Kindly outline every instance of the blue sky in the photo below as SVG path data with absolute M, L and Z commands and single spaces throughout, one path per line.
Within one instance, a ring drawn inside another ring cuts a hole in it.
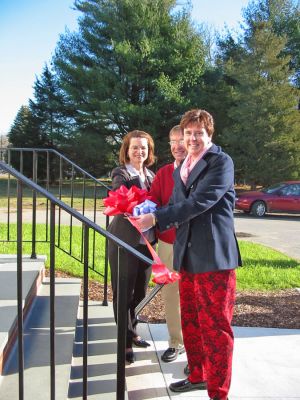
M 28 99 L 34 97 L 32 88 L 36 76 L 40 75 L 44 66 L 51 58 L 60 34 L 64 33 L 66 26 L 71 30 L 76 30 L 78 13 L 72 9 L 73 0 L 0 0 L 0 52 L 1 56 L 0 69 L 0 135 L 7 133 L 20 107 L 29 103 Z M 219 30 L 223 29 L 225 24 L 231 29 L 237 29 L 242 19 L 241 9 L 248 4 L 248 0 L 192 0 L 193 7 L 192 18 L 197 23 L 205 22 Z

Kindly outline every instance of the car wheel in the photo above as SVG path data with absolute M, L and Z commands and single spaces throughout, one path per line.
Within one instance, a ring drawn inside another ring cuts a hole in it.
M 262 201 L 257 201 L 252 205 L 251 210 L 251 214 L 258 217 L 263 217 L 265 214 L 267 210 L 266 209 L 266 204 Z

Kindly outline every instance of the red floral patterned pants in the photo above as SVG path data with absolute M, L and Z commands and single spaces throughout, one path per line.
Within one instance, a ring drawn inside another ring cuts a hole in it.
M 219 400 L 226 400 L 230 387 L 232 368 L 233 344 L 234 340 L 231 326 L 235 297 L 236 278 L 235 270 L 219 271 L 194 274 L 181 270 L 180 291 L 180 295 L 182 328 L 184 343 L 186 350 L 189 367 L 191 372 L 188 379 L 193 383 L 203 381 L 207 381 L 207 390 L 210 398 L 216 398 Z

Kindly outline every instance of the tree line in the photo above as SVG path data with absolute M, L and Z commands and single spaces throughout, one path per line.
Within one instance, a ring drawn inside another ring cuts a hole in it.
M 29 105 L 20 107 L 9 134 L 10 144 L 19 147 L 51 147 L 63 152 L 81 166 L 98 177 L 106 175 L 117 162 L 122 137 L 130 130 L 139 129 L 149 132 L 155 140 L 158 160 L 155 169 L 169 160 L 168 133 L 171 127 L 178 123 L 183 113 L 192 108 L 204 108 L 212 114 L 216 122 L 215 143 L 220 145 L 233 157 L 237 180 L 253 185 L 263 185 L 286 179 L 300 179 L 300 6 L 297 0 L 252 0 L 243 11 L 243 20 L 238 34 L 227 30 L 221 34 L 203 24 L 195 25 L 191 18 L 191 7 L 188 1 L 179 7 L 176 0 L 75 0 L 74 7 L 81 12 L 78 22 L 78 31 L 67 31 L 61 35 L 50 63 L 45 65 L 43 72 L 35 81 L 33 99 L 29 99 Z

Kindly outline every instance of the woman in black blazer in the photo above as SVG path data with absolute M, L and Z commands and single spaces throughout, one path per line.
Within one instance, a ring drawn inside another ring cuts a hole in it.
M 170 385 L 170 390 L 177 392 L 184 392 L 207 389 L 210 398 L 214 400 L 227 400 L 231 380 L 233 345 L 233 332 L 231 326 L 235 297 L 235 287 L 236 283 L 235 268 L 241 264 L 240 254 L 234 230 L 234 220 L 233 215 L 235 194 L 234 189 L 234 168 L 232 159 L 217 146 L 212 143 L 212 137 L 214 130 L 214 122 L 212 116 L 204 110 L 196 109 L 188 112 L 183 116 L 180 125 L 184 132 L 184 143 L 188 154 L 182 165 L 174 171 L 174 187 L 170 204 L 152 214 L 146 214 L 137 218 L 140 228 L 145 229 L 157 222 L 160 232 L 175 226 L 176 230 L 176 240 L 174 244 L 174 269 L 180 271 L 181 279 L 179 283 L 183 338 L 186 350 L 190 372 L 188 378 Z
M 116 190 L 122 185 L 126 186 L 128 189 L 132 186 L 149 190 L 155 174 L 147 168 L 154 163 L 155 159 L 154 152 L 154 143 L 152 138 L 148 133 L 138 130 L 134 130 L 124 136 L 120 151 L 119 157 L 120 167 L 115 168 L 112 172 L 112 189 Z M 127 300 L 128 314 L 128 325 L 126 343 L 126 360 L 133 364 L 135 357 L 132 348 L 132 344 L 142 347 L 146 347 L 150 344 L 139 337 L 136 331 L 137 320 L 134 312 L 135 308 L 145 297 L 152 270 L 152 267 L 134 256 L 126 252 L 120 252 L 120 268 L 127 268 L 128 274 Z M 151 258 L 150 253 L 141 236 L 138 232 L 125 217 L 121 214 L 114 217 L 107 230 L 149 258 Z M 113 305 L 115 318 L 117 321 L 117 295 L 118 273 L 118 247 L 110 240 L 108 248 L 108 254 L 111 271 L 111 280 L 113 295 Z M 152 237 L 148 238 L 153 244 L 155 240 L 154 231 L 152 231 Z

